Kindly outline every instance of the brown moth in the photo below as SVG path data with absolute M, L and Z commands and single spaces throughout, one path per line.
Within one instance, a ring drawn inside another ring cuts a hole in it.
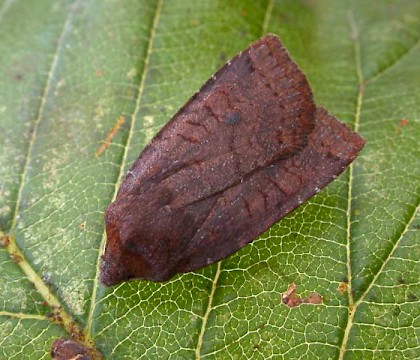
M 105 213 L 107 240 L 105 252 L 102 258 L 101 279 L 105 285 L 112 285 L 130 279 L 168 280 L 176 274 L 195 270 L 223 259 L 246 245 L 280 219 L 317 193 L 328 184 L 354 160 L 364 144 L 364 140 L 324 109 L 315 105 L 307 79 L 292 60 L 276 36 L 269 34 L 256 41 L 226 64 L 204 84 L 202 88 L 186 103 L 146 147 L 127 173 L 114 202 L 110 204 Z

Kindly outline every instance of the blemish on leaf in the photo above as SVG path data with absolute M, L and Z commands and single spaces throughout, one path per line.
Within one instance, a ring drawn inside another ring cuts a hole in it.
M 20 263 L 22 260 L 23 262 L 23 260 L 22 256 L 21 256 L 17 254 L 12 253 L 10 256 L 11 256 L 12 261 L 16 263 Z
M 4 247 L 8 247 L 10 243 L 10 237 L 7 235 L 3 235 L 0 231 L 0 245 Z
M 322 304 L 323 300 L 323 297 L 317 293 L 316 292 L 312 292 L 308 297 L 303 298 L 296 294 L 296 284 L 292 283 L 287 290 L 282 296 L 282 303 L 288 306 L 289 307 L 295 307 L 305 303 L 306 304 Z
M 146 128 L 152 127 L 154 122 L 154 116 L 144 116 L 144 118 L 143 127 Z
M 61 297 L 63 298 L 66 303 L 66 305 L 70 308 L 72 312 L 78 315 L 82 315 L 86 301 L 88 291 L 86 285 L 79 279 L 75 278 L 67 284 L 62 286 L 60 290 Z
M 137 69 L 135 68 L 130 69 L 127 73 L 126 76 L 128 79 L 132 79 L 136 77 L 137 75 Z
M 309 297 L 302 299 L 303 304 L 304 303 L 313 304 L 322 304 L 323 300 L 323 297 L 317 293 L 316 292 L 312 292 L 309 296 Z
M 148 141 L 153 138 L 154 134 L 155 136 L 155 132 L 153 129 L 155 118 L 154 116 L 146 115 L 143 119 L 143 125 L 144 133 L 146 141 Z
M 266 323 L 261 323 L 257 328 L 257 329 L 261 329 L 265 327 L 266 325 Z
M 43 274 L 41 277 L 43 281 L 46 285 L 50 287 L 53 286 L 53 283 L 50 275 L 48 274 Z
M 58 96 L 60 93 L 61 88 L 65 85 L 65 79 L 60 79 L 57 83 L 54 94 L 56 96 Z
M 418 300 L 418 297 L 412 293 L 410 293 L 407 295 L 407 299 L 409 302 L 413 302 Z
M 410 121 L 407 119 L 401 119 L 399 123 L 399 126 L 402 127 L 408 124 L 409 124 Z
M 97 124 L 97 128 L 102 128 L 102 120 L 104 116 L 108 114 L 110 110 L 101 103 L 101 100 L 98 105 L 95 109 L 95 115 L 93 118 L 94 122 Z
M 405 284 L 405 281 L 403 277 L 402 276 L 398 276 L 396 280 L 397 284 Z
M 98 69 L 96 72 L 96 76 L 99 78 L 103 77 L 103 73 L 101 69 Z
M 60 307 L 55 306 L 51 306 L 51 312 L 48 313 L 47 316 L 49 318 L 55 323 L 56 323 L 59 325 L 64 327 L 63 320 L 62 316 L 60 315 L 61 311 Z
M 124 118 L 121 116 L 119 116 L 116 123 L 108 134 L 106 139 L 104 143 L 99 147 L 95 154 L 97 157 L 101 155 L 111 143 L 112 139 L 118 131 L 124 122 Z
M 396 306 L 395 307 L 393 311 L 393 315 L 395 316 L 399 316 L 402 310 L 401 309 L 398 305 Z
M 342 295 L 347 292 L 348 288 L 348 284 L 345 282 L 340 282 L 338 288 L 338 290 Z

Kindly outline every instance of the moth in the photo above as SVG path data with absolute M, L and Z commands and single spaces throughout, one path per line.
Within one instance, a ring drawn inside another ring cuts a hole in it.
M 145 279 L 164 282 L 177 274 L 189 272 L 217 262 L 245 246 L 280 219 L 313 196 L 340 174 L 357 156 L 364 144 L 364 139 L 340 122 L 323 108 L 315 105 L 308 81 L 276 36 L 268 34 L 252 44 L 219 69 L 160 131 L 146 147 L 127 173 L 114 202 L 109 205 L 105 214 L 107 241 L 101 265 L 101 280 L 106 286 L 132 279 Z

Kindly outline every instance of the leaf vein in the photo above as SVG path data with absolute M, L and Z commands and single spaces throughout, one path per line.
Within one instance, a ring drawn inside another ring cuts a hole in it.
M 212 310 L 212 305 L 217 286 L 218 281 L 221 273 L 221 265 L 222 261 L 217 262 L 217 269 L 212 284 L 212 288 L 210 293 L 206 311 L 203 317 L 202 324 L 197 343 L 196 350 L 195 349 L 196 360 L 202 359 L 201 358 L 201 351 L 208 319 L 210 314 Z
M 268 0 L 267 6 L 263 22 L 262 27 L 262 35 L 263 35 L 267 32 L 270 21 L 273 8 L 273 0 Z
M 407 223 L 399 238 L 398 238 L 393 247 L 377 272 L 370 283 L 366 290 L 362 293 L 360 297 L 354 304 L 351 310 L 348 320 L 343 339 L 342 345 L 340 349 L 340 359 L 343 359 L 347 349 L 347 342 L 349 338 L 351 329 L 354 322 L 356 312 L 359 305 L 364 302 L 367 295 L 375 284 L 381 274 L 386 266 L 393 257 L 393 255 L 398 248 L 401 241 L 409 230 L 411 225 L 414 221 L 419 210 L 420 204 L 417 205 L 411 217 Z
M 353 164 L 350 164 L 348 172 L 348 181 L 347 204 L 346 219 L 347 219 L 346 242 L 347 275 L 348 283 L 350 284 L 350 288 L 348 292 L 348 300 L 349 302 L 347 323 L 340 348 L 339 360 L 343 359 L 346 351 L 349 332 L 351 328 L 354 314 L 355 313 L 352 286 L 351 252 L 351 233 L 352 219 L 353 197 Z M 354 131 L 358 131 L 360 122 L 361 109 L 363 101 L 364 89 L 363 72 L 362 74 L 360 47 L 359 36 L 359 31 L 352 12 L 349 11 L 348 16 L 348 20 L 350 28 L 351 37 L 353 41 L 356 73 L 358 82 L 358 89 L 356 101 L 356 106 L 354 122 Z
M 134 131 L 136 120 L 136 118 L 141 106 L 141 100 L 144 89 L 146 76 L 150 66 L 150 60 L 153 49 L 154 40 L 156 31 L 158 25 L 163 3 L 163 0 L 158 0 L 155 10 L 152 26 L 149 34 L 143 69 L 136 98 L 135 108 L 131 116 L 131 120 L 128 134 L 124 148 L 124 153 L 120 164 L 119 173 L 115 185 L 113 199 L 114 200 L 116 196 L 124 175 L 124 171 L 128 154 L 129 145 L 131 142 Z M 96 266 L 96 273 L 93 282 L 91 304 L 89 309 L 88 318 L 86 325 L 85 333 L 90 337 L 92 332 L 93 316 L 96 305 L 97 291 L 99 283 L 98 279 L 99 279 L 101 256 L 105 247 L 106 237 L 106 233 L 104 228 L 98 252 L 98 256 Z
M 406 49 L 404 53 L 403 53 L 397 58 L 392 62 L 382 69 L 378 71 L 378 72 L 368 79 L 365 80 L 365 83 L 371 83 L 375 81 L 379 78 L 385 73 L 389 71 L 406 58 L 410 54 L 416 49 L 420 42 L 420 36 L 415 42 L 413 45 Z
M 23 170 L 20 176 L 19 183 L 19 187 L 15 206 L 12 217 L 12 221 L 10 229 L 10 233 L 16 225 L 19 209 L 22 199 L 23 190 L 34 144 L 38 134 L 39 126 L 43 117 L 45 107 L 47 99 L 58 63 L 63 46 L 65 38 L 70 28 L 74 12 L 77 7 L 79 0 L 75 0 L 75 1 L 70 8 L 69 14 L 65 22 L 62 30 L 59 36 L 49 72 L 48 73 L 37 114 L 34 122 L 32 134 L 31 134 L 24 162 Z
M 3 310 L 0 311 L 0 316 L 5 316 L 5 317 L 21 319 L 26 320 L 34 320 L 51 321 L 47 316 L 43 315 L 36 314 L 16 313 Z
M 62 51 L 65 39 L 70 29 L 73 20 L 74 14 L 78 6 L 79 0 L 75 0 L 69 8 L 69 12 L 59 36 L 45 84 L 42 93 L 38 110 L 33 125 L 33 130 L 29 140 L 23 167 L 19 179 L 19 185 L 15 205 L 12 216 L 12 221 L 9 231 L 10 235 L 15 228 L 22 199 L 23 192 L 34 145 L 37 138 L 39 126 L 42 121 L 47 100 Z M 21 269 L 29 281 L 33 283 L 35 288 L 42 297 L 54 308 L 57 315 L 62 319 L 61 323 L 64 329 L 69 333 L 77 333 L 81 334 L 81 330 L 74 322 L 71 316 L 65 309 L 60 300 L 45 283 L 41 277 L 30 264 L 22 251 L 17 244 L 15 238 L 11 234 L 9 243 L 6 247 L 7 251 L 13 256 L 19 258 L 18 264 Z M 90 344 L 90 338 L 82 339 L 86 344 Z M 0 230 L 0 237 L 5 236 Z M 4 6 L 2 9 L 4 13 Z

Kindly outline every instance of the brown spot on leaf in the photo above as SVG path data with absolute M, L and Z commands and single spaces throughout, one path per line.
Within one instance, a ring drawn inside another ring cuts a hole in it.
M 13 253 L 9 256 L 11 256 L 12 261 L 16 263 L 20 263 L 22 260 L 23 262 L 23 260 L 22 256 L 18 254 Z
M 411 293 L 410 292 L 407 296 L 407 300 L 410 302 L 413 302 L 418 300 L 418 298 L 415 294 Z
M 0 245 L 6 248 L 10 245 L 10 237 L 7 235 L 3 235 L 1 232 L 0 234 Z
M 344 282 L 340 282 L 338 288 L 338 290 L 342 295 L 347 292 L 348 288 L 348 283 Z
M 323 300 L 322 296 L 315 292 L 309 293 L 311 294 L 307 297 L 303 298 L 296 294 L 296 284 L 292 283 L 287 290 L 282 296 L 282 303 L 292 308 L 298 306 L 302 304 L 322 304 Z
M 60 307 L 56 306 L 52 306 L 50 307 L 51 311 L 47 314 L 48 319 L 49 317 L 51 321 L 61 326 L 64 326 L 63 321 L 63 319 L 61 315 L 61 311 Z
M 257 329 L 261 329 L 265 327 L 266 325 L 266 323 L 261 323 L 257 328 Z
M 323 300 L 323 297 L 317 293 L 316 292 L 312 292 L 307 298 L 302 299 L 302 303 L 315 304 L 322 304 Z
M 106 149 L 110 144 L 112 139 L 118 131 L 124 122 L 124 117 L 120 116 L 119 116 L 116 123 L 113 127 L 108 134 L 106 139 L 102 145 L 98 148 L 95 154 L 97 157 L 101 155 Z
M 399 284 L 404 284 L 406 283 L 403 277 L 402 276 L 398 276 L 400 277 L 397 277 L 396 282 Z
M 400 307 L 397 305 L 393 310 L 393 315 L 395 316 L 399 316 L 402 311 Z
M 399 126 L 402 127 L 408 124 L 409 124 L 410 121 L 407 119 L 401 119 L 399 123 Z

